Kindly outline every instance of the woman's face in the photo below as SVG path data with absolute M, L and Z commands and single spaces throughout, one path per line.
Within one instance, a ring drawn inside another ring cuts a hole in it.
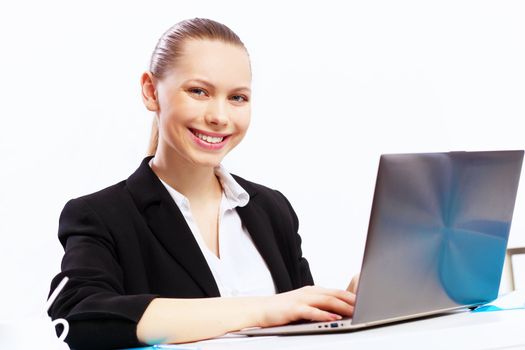
M 243 48 L 219 41 L 199 40 L 190 40 L 185 43 L 183 54 L 164 78 L 158 81 L 156 86 L 158 103 L 157 115 L 159 119 L 159 148 L 168 158 L 199 166 L 217 166 L 228 152 L 234 148 L 243 138 L 249 125 L 251 112 L 251 70 L 248 55 Z

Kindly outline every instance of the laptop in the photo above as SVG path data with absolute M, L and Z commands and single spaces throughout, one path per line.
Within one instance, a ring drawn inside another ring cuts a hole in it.
M 431 153 L 409 154 L 387 154 L 380 157 L 372 208 L 353 317 L 331 322 L 308 322 L 275 327 L 245 329 L 234 333 L 252 336 L 259 335 L 287 335 L 351 331 L 416 318 L 446 313 L 454 310 L 472 308 L 491 301 L 497 297 L 522 165 L 524 150 L 510 151 Z

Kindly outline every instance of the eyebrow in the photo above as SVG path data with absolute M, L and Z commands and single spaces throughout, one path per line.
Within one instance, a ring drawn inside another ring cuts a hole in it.
M 192 82 L 199 83 L 206 86 L 206 87 L 215 89 L 214 88 L 216 87 L 213 84 L 205 80 L 199 79 L 190 79 L 186 81 L 185 80 L 184 84 L 187 84 Z M 246 91 L 251 93 L 251 89 L 249 87 L 243 86 L 238 87 L 231 90 L 233 91 Z

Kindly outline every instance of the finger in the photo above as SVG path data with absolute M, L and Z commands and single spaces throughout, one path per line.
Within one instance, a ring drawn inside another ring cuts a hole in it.
M 308 305 L 330 312 L 350 317 L 353 315 L 354 308 L 353 304 L 350 304 L 345 301 L 333 296 L 327 295 L 311 295 Z
M 334 321 L 339 320 L 342 318 L 340 315 L 336 314 L 310 306 L 305 306 L 302 310 L 298 318 L 301 319 L 321 322 L 328 321 Z
M 358 284 L 360 275 L 359 273 L 354 276 L 353 277 L 347 289 L 348 291 L 354 293 L 354 295 L 357 291 Z
M 334 290 L 332 294 L 329 295 L 336 297 L 341 300 L 351 305 L 355 305 L 355 302 L 356 298 L 355 294 L 346 290 Z
M 355 294 L 350 292 L 346 290 L 330 289 L 325 288 L 316 286 L 313 286 L 307 290 L 308 294 L 314 294 L 318 295 L 320 294 L 335 297 L 342 300 L 348 304 L 353 305 L 355 305 Z

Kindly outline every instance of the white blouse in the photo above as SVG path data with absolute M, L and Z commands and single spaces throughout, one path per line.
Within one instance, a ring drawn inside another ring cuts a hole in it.
M 249 195 L 221 165 L 215 169 L 215 173 L 221 184 L 223 189 L 219 215 L 219 258 L 207 247 L 200 233 L 191 211 L 189 200 L 184 196 L 159 178 L 181 211 L 203 254 L 212 273 L 222 297 L 235 296 L 255 296 L 272 295 L 276 293 L 274 283 L 268 267 L 254 244 L 248 231 L 242 224 L 241 220 L 235 208 L 246 206 L 250 199 Z

